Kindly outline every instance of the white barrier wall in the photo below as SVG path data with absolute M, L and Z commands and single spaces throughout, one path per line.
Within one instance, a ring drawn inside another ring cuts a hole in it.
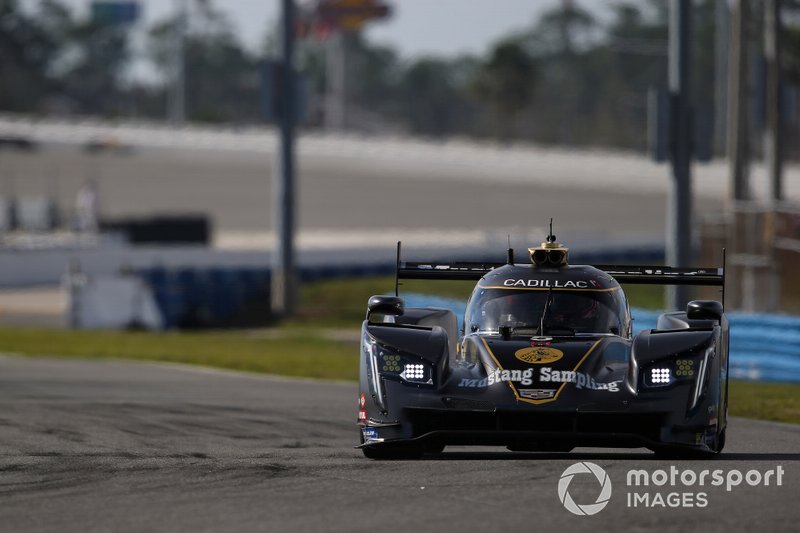
M 142 280 L 134 276 L 98 277 L 89 277 L 79 274 L 66 277 L 68 325 L 77 329 L 138 329 L 159 330 L 163 328 L 163 319 L 150 289 Z

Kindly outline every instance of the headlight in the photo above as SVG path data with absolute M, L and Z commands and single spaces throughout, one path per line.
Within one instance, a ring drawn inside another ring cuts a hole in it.
M 692 359 L 676 359 L 676 371 L 675 373 L 676 377 L 694 377 L 695 373 L 695 361 Z
M 655 367 L 650 369 L 650 384 L 653 386 L 658 386 L 669 385 L 672 379 L 671 376 L 671 369 L 668 367 Z
M 673 385 L 673 384 L 686 381 L 693 381 L 696 374 L 696 361 L 691 358 L 685 357 L 673 360 L 663 360 L 651 365 L 646 366 L 642 371 L 642 379 L 645 385 L 649 388 L 661 388 Z
M 397 379 L 417 385 L 433 385 L 433 365 L 422 359 L 397 354 L 378 345 L 379 368 L 381 375 L 387 379 Z
M 388 379 L 398 379 L 410 383 L 421 385 L 433 385 L 433 366 L 424 360 L 407 356 L 402 356 L 392 352 L 379 346 L 378 351 L 379 363 L 378 367 L 382 376 Z
M 383 346 L 370 336 L 365 335 L 362 344 L 369 364 L 368 368 L 377 369 L 369 375 L 371 386 L 376 391 L 383 393 L 378 375 L 386 379 L 401 381 L 417 385 L 425 385 L 432 386 L 434 382 L 434 370 L 432 364 L 422 359 L 408 355 L 399 355 L 395 350 Z

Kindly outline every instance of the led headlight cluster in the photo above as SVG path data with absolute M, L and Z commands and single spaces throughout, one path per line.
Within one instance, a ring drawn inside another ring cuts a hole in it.
M 654 388 L 666 387 L 674 384 L 677 380 L 674 373 L 674 367 L 672 361 L 660 361 L 654 365 L 643 369 L 643 377 L 644 383 L 647 387 Z
M 651 380 L 652 384 L 656 385 L 669 384 L 670 380 L 670 368 L 651 368 Z
M 694 360 L 690 359 L 677 359 L 676 362 L 676 371 L 675 373 L 676 377 L 694 377 Z
M 409 380 L 415 380 L 413 381 L 423 380 L 425 376 L 425 369 L 423 364 L 406 364 L 404 370 L 402 374 L 400 374 L 404 379 Z
M 409 383 L 433 385 L 433 375 L 432 365 L 425 363 L 418 359 L 414 359 L 392 353 L 384 349 L 379 349 L 378 353 L 380 360 L 378 367 L 382 376 L 391 379 L 399 379 Z
M 432 387 L 434 383 L 434 366 L 418 356 L 397 354 L 397 349 L 381 344 L 378 340 L 365 331 L 362 337 L 362 348 L 369 391 L 376 404 L 384 414 L 388 414 L 388 406 L 385 387 L 385 380 L 395 381 L 418 387 Z M 362 411 L 366 417 L 366 412 Z
M 401 359 L 399 355 L 383 355 L 383 364 L 381 368 L 382 372 L 389 372 L 400 373 L 402 369 L 400 368 L 401 363 Z
M 699 379 L 702 380 L 702 372 L 704 365 L 703 359 L 698 360 L 693 357 L 684 357 L 672 360 L 670 359 L 664 359 L 642 369 L 642 378 L 646 386 L 650 388 L 662 388 L 679 383 L 689 382 L 694 383 Z

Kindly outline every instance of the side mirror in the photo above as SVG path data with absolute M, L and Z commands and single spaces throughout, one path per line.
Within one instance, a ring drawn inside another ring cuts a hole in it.
M 688 303 L 687 308 L 687 318 L 694 320 L 714 320 L 718 321 L 721 319 L 723 312 L 723 308 L 721 302 L 710 300 L 696 300 Z
M 371 320 L 372 314 L 396 317 L 404 314 L 404 302 L 402 298 L 396 296 L 374 295 L 368 301 L 367 320 Z

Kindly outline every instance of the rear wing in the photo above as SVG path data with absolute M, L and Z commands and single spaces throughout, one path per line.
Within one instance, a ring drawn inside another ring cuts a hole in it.
M 679 285 L 704 286 L 720 286 L 721 304 L 725 305 L 725 270 L 724 266 L 720 268 L 680 268 L 660 266 L 628 266 L 594 265 L 598 269 L 603 271 L 610 275 L 620 284 Z
M 676 285 L 719 286 L 724 287 L 724 268 L 680 268 L 660 266 L 632 266 L 610 265 L 593 265 L 594 267 L 607 273 L 620 283 L 641 284 Z
M 592 265 L 612 276 L 618 283 L 637 284 L 670 285 L 721 286 L 722 298 L 724 304 L 725 272 L 725 251 L 723 248 L 723 268 L 680 268 L 664 266 L 620 265 Z M 411 262 L 401 261 L 401 242 L 397 243 L 396 278 L 395 291 L 398 295 L 400 279 L 459 280 L 478 280 L 494 269 L 513 262 L 513 250 L 509 249 L 507 262 Z
M 447 280 L 479 280 L 489 272 L 507 263 L 461 262 L 442 263 L 440 262 L 412 262 L 398 261 L 397 268 L 397 275 L 398 279 L 424 279 Z

